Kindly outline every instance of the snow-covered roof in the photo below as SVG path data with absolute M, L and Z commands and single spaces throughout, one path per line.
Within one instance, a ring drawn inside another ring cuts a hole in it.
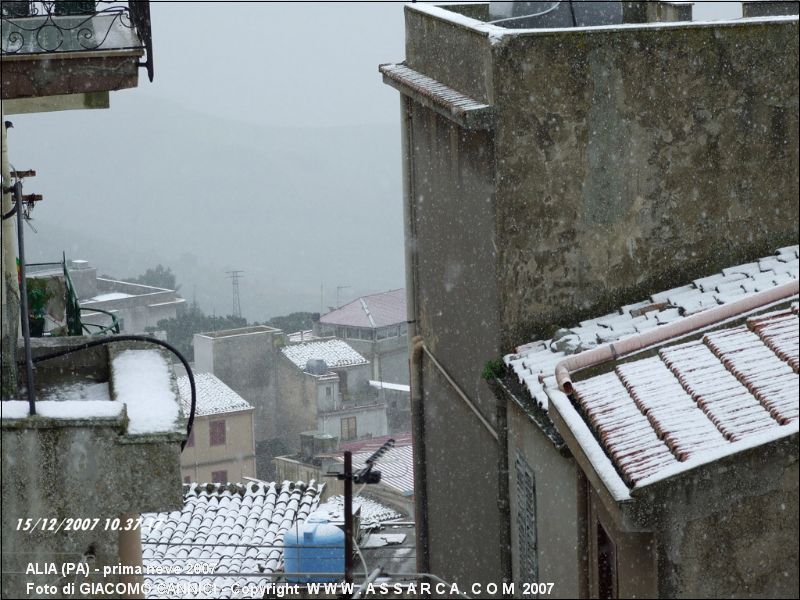
M 404 445 L 396 445 L 381 456 L 375 468 L 382 473 L 381 483 L 393 489 L 404 496 L 414 495 L 414 481 L 413 450 L 410 444 Z M 353 453 L 352 460 L 354 469 L 360 469 L 367 465 L 365 461 L 381 446 L 379 444 L 373 447 L 367 447 L 361 451 Z
M 213 374 L 205 372 L 194 373 L 197 398 L 196 403 L 196 416 L 201 416 L 249 410 L 253 408 L 248 402 Z M 191 394 L 188 376 L 181 376 L 177 380 L 184 412 L 188 415 L 190 406 Z
M 745 325 L 725 328 L 707 333 L 702 339 L 662 348 L 656 356 L 616 366 L 611 372 L 573 383 L 575 401 L 598 441 L 627 485 L 640 487 L 737 451 L 754 439 L 764 443 L 798 432 L 798 399 L 800 395 L 799 359 L 800 321 L 796 302 L 791 308 L 749 318 Z
M 797 245 L 778 249 L 775 254 L 750 263 L 724 269 L 721 273 L 698 279 L 689 284 L 668 291 L 657 293 L 639 302 L 622 307 L 619 311 L 598 318 L 582 321 L 578 326 L 559 329 L 552 339 L 535 341 L 518 347 L 516 353 L 505 356 L 504 360 L 537 403 L 546 410 L 548 398 L 539 379 L 540 375 L 551 376 L 556 365 L 567 356 L 652 329 L 702 311 L 796 279 L 800 270 L 798 258 L 800 251 Z
M 109 382 L 76 382 L 54 385 L 43 391 L 36 403 L 36 411 L 39 416 L 57 419 L 117 419 L 126 414 L 128 419 L 127 433 L 137 435 L 171 433 L 184 430 L 180 420 L 179 404 L 173 388 L 171 370 L 166 360 L 158 350 L 124 350 L 111 358 L 111 366 L 114 395 L 112 399 Z M 3 419 L 19 419 L 28 418 L 28 400 L 10 400 L 0 403 L 0 414 Z
M 281 352 L 300 369 L 305 369 L 309 360 L 323 359 L 329 368 L 336 368 L 368 364 L 368 360 L 361 355 L 344 341 L 336 339 L 289 345 L 281 348 Z
M 388 507 L 373 499 L 360 495 L 353 498 L 353 510 L 360 506 L 360 529 L 372 529 L 385 523 L 401 519 L 403 516 L 392 508 Z M 330 496 L 324 504 L 320 504 L 314 515 L 323 517 L 332 522 L 344 522 L 344 497 L 340 495 Z
M 389 291 L 363 296 L 345 305 L 322 316 L 320 322 L 326 324 L 365 328 L 379 328 L 406 322 L 407 318 L 405 289 L 397 289 Z
M 143 566 L 180 568 L 184 573 L 192 564 L 196 567 L 212 566 L 214 572 L 205 577 L 186 575 L 147 575 L 146 579 L 154 593 L 148 598 L 205 598 L 215 585 L 214 597 L 223 598 L 235 597 L 249 598 L 254 596 L 233 594 L 233 586 L 266 586 L 272 578 L 244 577 L 245 573 L 274 573 L 283 569 L 283 542 L 286 532 L 306 519 L 317 507 L 324 484 L 286 483 L 203 484 L 189 484 L 184 487 L 184 505 L 181 511 L 144 514 L 141 532 Z M 156 595 L 157 590 L 166 586 L 185 586 L 181 593 L 174 596 Z
M 798 245 L 781 249 L 775 255 L 695 281 L 691 284 L 656 295 L 605 317 L 582 322 L 579 327 L 560 330 L 553 340 L 523 345 L 504 359 L 533 398 L 546 410 L 550 401 L 615 499 L 625 499 L 628 489 L 640 488 L 728 455 L 798 432 L 800 379 L 798 375 L 800 332 L 797 301 L 784 308 L 719 327 L 692 341 L 663 346 L 654 356 L 630 362 L 616 361 L 609 372 L 573 382 L 573 402 L 559 391 L 552 375 L 555 367 L 565 356 L 647 330 L 798 278 Z
M 410 392 L 410 386 L 406 384 L 400 384 L 380 381 L 370 380 L 369 383 L 370 386 L 380 389 L 387 389 L 395 391 Z

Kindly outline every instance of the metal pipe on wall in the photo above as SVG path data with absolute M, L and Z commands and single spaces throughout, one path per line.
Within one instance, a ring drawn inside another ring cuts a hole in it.
M 417 268 L 416 245 L 416 233 L 414 203 L 413 167 L 411 153 L 413 135 L 410 100 L 402 94 L 400 99 L 403 124 L 401 128 L 402 164 L 404 195 L 404 215 L 407 311 L 407 326 L 409 345 L 409 363 L 412 441 L 414 468 L 414 504 L 416 527 L 417 572 L 426 572 L 430 571 L 427 507 L 427 481 L 423 395 L 422 348 L 422 341 L 417 335 L 417 291 L 416 278 Z

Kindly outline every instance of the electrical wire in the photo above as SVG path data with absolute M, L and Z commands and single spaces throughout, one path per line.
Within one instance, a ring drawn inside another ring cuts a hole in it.
M 537 13 L 522 15 L 514 17 L 509 17 L 487 22 L 490 24 L 495 24 L 507 22 L 524 19 L 537 17 L 545 15 L 557 9 L 561 5 L 562 1 L 558 1 L 551 7 L 543 11 Z M 573 22 L 574 20 L 574 12 L 573 14 Z
M 195 380 L 190 365 L 183 355 L 172 345 L 160 339 L 148 336 L 134 335 L 115 335 L 110 337 L 88 341 L 72 347 L 32 358 L 31 362 L 34 364 L 106 344 L 128 341 L 136 341 L 154 344 L 165 348 L 174 354 L 182 364 L 186 371 L 190 386 L 191 394 L 190 412 L 187 423 L 187 432 L 186 437 L 181 444 L 181 451 L 185 448 L 193 427 L 196 408 L 196 389 Z M 25 364 L 25 360 L 18 363 Z

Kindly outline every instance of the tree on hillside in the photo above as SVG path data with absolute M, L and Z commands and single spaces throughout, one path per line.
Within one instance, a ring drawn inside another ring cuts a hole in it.
M 156 267 L 147 269 L 144 273 L 135 278 L 124 280 L 131 283 L 136 283 L 156 287 L 174 290 L 177 290 L 181 287 L 177 285 L 176 278 L 170 267 L 165 267 L 159 263 Z
M 312 327 L 312 313 L 308 312 L 296 312 L 282 316 L 274 317 L 269 320 L 268 325 L 278 328 L 287 333 L 311 329 Z
M 160 320 L 152 330 L 164 330 L 167 336 L 167 340 L 172 344 L 189 360 L 193 360 L 193 335 L 199 333 L 244 327 L 248 325 L 247 319 L 231 315 L 223 316 L 210 316 L 205 314 L 195 302 L 179 312 L 176 318 Z

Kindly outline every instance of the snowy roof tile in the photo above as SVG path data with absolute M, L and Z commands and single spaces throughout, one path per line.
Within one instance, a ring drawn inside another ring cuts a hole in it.
M 197 397 L 196 406 L 196 416 L 201 416 L 241 411 L 253 408 L 250 404 L 218 378 L 212 374 L 205 372 L 194 373 Z M 181 400 L 185 414 L 189 414 L 191 395 L 188 376 L 182 376 L 177 379 Z
M 309 360 L 323 359 L 329 368 L 336 368 L 368 364 L 367 360 L 344 341 L 336 339 L 317 341 L 290 345 L 282 348 L 281 352 L 299 368 L 305 369 Z
M 147 598 L 206 598 L 212 586 L 216 587 L 214 598 L 248 598 L 253 596 L 235 594 L 234 585 L 242 589 L 251 584 L 255 587 L 267 585 L 273 579 L 243 576 L 247 573 L 275 573 L 283 569 L 283 539 L 289 529 L 302 522 L 317 508 L 324 485 L 287 482 L 281 484 L 269 483 L 219 484 L 190 484 L 184 487 L 184 505 L 181 511 L 144 514 L 141 531 L 143 567 L 169 567 L 184 572 L 192 565 L 199 567 L 212 566 L 214 571 L 205 577 L 186 575 L 149 575 L 145 578 L 152 592 Z M 173 595 L 159 595 L 158 590 L 168 591 L 171 587 L 179 592 Z
M 345 305 L 322 316 L 319 321 L 324 324 L 366 328 L 379 328 L 403 323 L 407 320 L 405 288 L 363 296 Z
M 560 329 L 553 339 L 531 342 L 518 347 L 516 353 L 508 355 L 503 359 L 539 405 L 546 409 L 547 399 L 540 393 L 539 376 L 551 374 L 555 366 L 564 355 L 574 354 L 604 343 L 612 342 L 741 298 L 747 295 L 768 289 L 798 278 L 800 246 L 788 246 L 777 250 L 775 254 L 752 262 L 727 268 L 720 273 L 697 279 L 692 283 L 654 294 L 649 298 L 627 306 L 609 315 L 583 321 L 576 327 Z
M 410 444 L 404 445 L 395 445 L 380 457 L 376 467 L 382 474 L 381 483 L 393 489 L 404 496 L 410 496 L 414 494 L 414 481 L 413 450 Z M 352 458 L 354 470 L 366 467 L 366 461 L 379 446 L 354 453 Z
M 791 308 L 749 318 L 745 325 L 725 328 L 705 334 L 702 339 L 662 348 L 656 356 L 615 366 L 614 371 L 573 383 L 576 401 L 589 427 L 627 485 L 635 487 L 645 481 L 651 482 L 685 462 L 702 462 L 705 458 L 738 448 L 735 444 L 762 435 L 777 437 L 797 431 L 800 379 L 798 375 L 800 324 L 796 305 Z

